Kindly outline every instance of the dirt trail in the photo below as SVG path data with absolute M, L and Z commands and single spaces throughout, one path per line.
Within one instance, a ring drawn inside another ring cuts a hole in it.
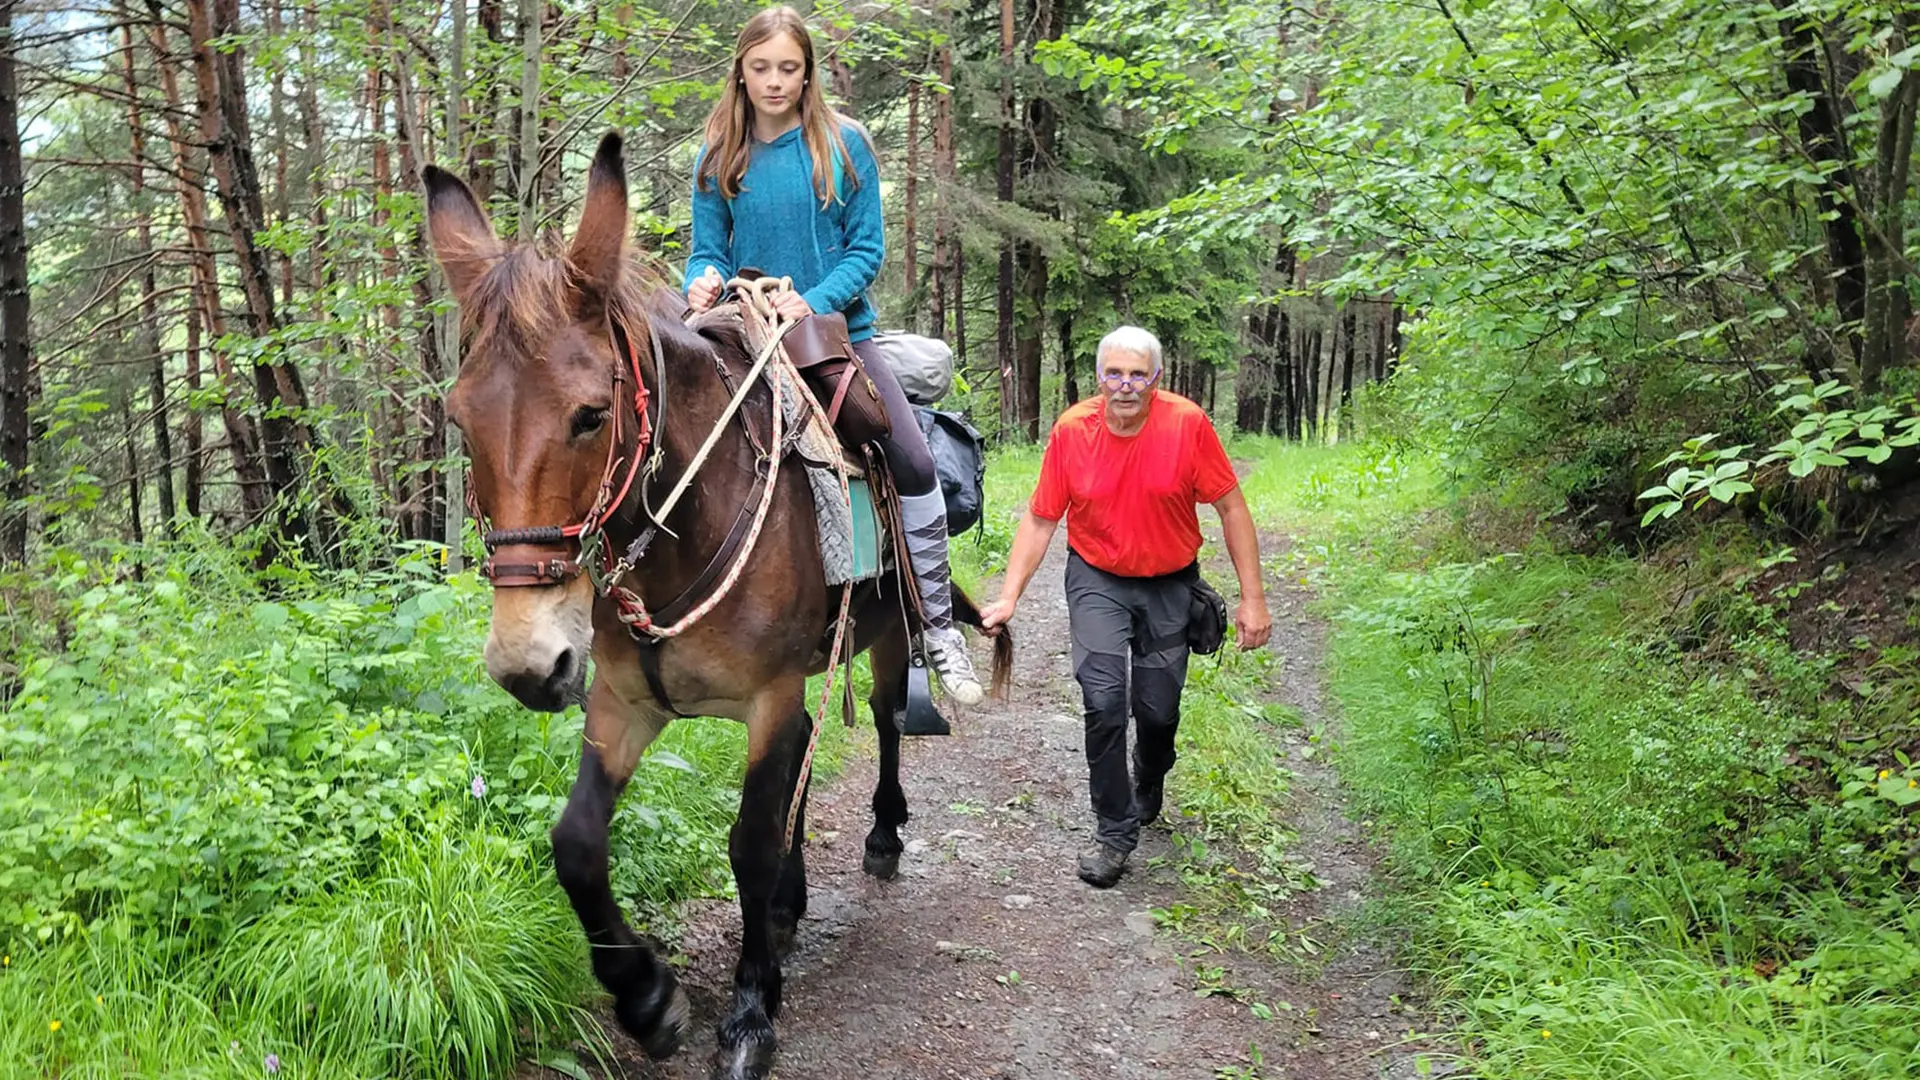
M 902 774 L 913 813 L 899 879 L 878 883 L 859 871 L 874 769 L 871 754 L 852 753 L 845 773 L 810 804 L 810 907 L 787 967 L 776 1076 L 784 1080 L 951 1078 L 965 1080 L 1045 1080 L 1254 1077 L 1306 1080 L 1415 1076 L 1414 1051 L 1400 1040 L 1419 1020 L 1400 1004 L 1408 990 L 1386 956 L 1368 945 L 1345 943 L 1312 971 L 1283 968 L 1252 958 L 1201 957 L 1204 964 L 1228 963 L 1231 984 L 1294 1007 L 1265 1022 L 1228 997 L 1196 995 L 1192 943 L 1156 929 L 1150 911 L 1182 900 L 1182 887 L 1171 870 L 1146 864 L 1172 850 L 1166 831 L 1149 829 L 1125 879 L 1112 891 L 1093 891 L 1074 876 L 1073 859 L 1090 841 L 1090 823 L 1077 689 L 1072 681 L 1062 583 L 1064 543 L 1057 541 L 1014 622 L 1020 646 L 1013 698 L 962 712 L 947 704 L 955 737 L 906 740 Z M 1319 681 L 1324 632 L 1306 613 L 1307 595 L 1283 581 L 1272 581 L 1277 699 L 1300 710 L 1307 724 L 1278 745 L 1296 775 L 1291 815 L 1300 835 L 1296 851 L 1325 883 L 1285 914 L 1297 926 L 1315 925 L 1361 899 L 1369 890 L 1373 856 L 1345 812 L 1337 779 L 1318 757 L 1301 760 L 1308 733 L 1329 725 Z M 694 1016 L 688 1047 L 668 1063 L 650 1063 L 628 1042 L 614 1075 L 659 1080 L 706 1080 L 715 1018 L 726 1002 L 739 933 L 737 908 L 713 903 L 693 912 L 681 948 Z M 1249 1044 L 1257 1045 L 1265 1063 L 1251 1066 Z

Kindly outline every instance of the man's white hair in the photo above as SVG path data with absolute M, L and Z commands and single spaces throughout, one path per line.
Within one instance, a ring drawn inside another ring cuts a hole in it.
M 1153 370 L 1158 371 L 1162 366 L 1162 345 L 1158 338 L 1148 330 L 1137 326 L 1123 325 L 1111 331 L 1102 338 L 1096 352 L 1096 369 L 1103 369 L 1105 356 L 1111 351 L 1119 351 L 1146 357 L 1150 362 Z

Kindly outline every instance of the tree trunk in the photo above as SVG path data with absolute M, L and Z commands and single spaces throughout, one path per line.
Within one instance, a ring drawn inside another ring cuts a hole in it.
M 0 564 L 19 566 L 25 564 L 29 524 L 26 501 L 29 491 L 29 292 L 24 211 L 24 176 L 19 124 L 19 97 L 11 4 L 0 4 L 0 468 L 4 468 L 4 506 L 0 508 Z
M 1073 347 L 1073 314 L 1069 309 L 1058 312 L 1058 337 L 1061 361 L 1064 405 L 1069 407 L 1078 402 L 1081 396 L 1077 381 L 1077 370 L 1078 366 Z
M 411 488 L 413 473 L 408 468 L 406 412 L 410 396 L 405 391 L 398 354 L 402 336 L 399 306 L 390 303 L 379 306 L 381 329 L 371 359 L 373 366 L 387 368 L 378 380 L 381 390 L 374 406 L 375 426 L 386 444 L 378 451 L 390 486 L 386 493 L 389 511 L 403 539 L 416 539 L 410 525 L 415 502 Z M 384 289 L 390 292 L 399 275 L 399 259 L 392 240 L 388 207 L 393 194 L 391 148 L 387 132 L 386 71 L 391 62 L 381 45 L 389 40 L 385 6 L 376 3 L 368 17 L 368 33 L 376 47 L 369 52 L 365 79 L 371 170 L 375 199 L 371 216 L 372 230 L 378 255 L 378 275 Z
M 416 489 L 419 502 L 412 535 L 417 539 L 434 540 L 444 535 L 447 507 L 440 462 L 445 456 L 444 371 L 439 347 L 440 329 L 429 314 L 435 305 L 436 293 L 431 274 L 414 274 L 413 289 L 416 319 L 420 322 L 417 345 L 421 372 L 432 390 L 420 398 L 421 427 L 418 462 L 424 467 L 416 473 Z M 395 67 L 399 97 L 396 115 L 405 118 L 405 126 L 399 131 L 402 177 L 410 191 L 421 187 L 420 171 L 426 151 L 412 88 L 411 59 L 402 51 Z M 416 221 L 413 239 L 413 262 L 424 267 L 432 260 L 423 218 Z
M 153 259 L 151 217 L 146 204 L 147 152 L 135 58 L 131 9 L 120 12 L 125 21 L 121 29 L 122 65 L 132 143 L 131 193 L 136 215 L 136 255 L 142 260 L 140 314 L 135 336 L 137 354 L 148 358 L 148 386 L 156 458 L 160 464 L 155 477 L 159 500 L 159 518 L 169 535 L 174 535 L 176 506 L 173 484 L 171 442 L 166 395 L 166 366 L 158 335 L 157 287 Z
M 905 309 L 905 324 L 909 332 L 918 332 L 918 302 L 917 228 L 921 84 L 917 79 L 909 83 L 906 131 L 906 171 L 904 189 L 903 293 Z
M 452 0 L 452 29 L 450 53 L 446 69 L 447 98 L 446 113 L 447 132 L 445 154 L 451 160 L 463 160 L 465 92 L 467 59 L 466 46 L 467 0 Z M 457 465 L 446 472 L 443 482 L 444 498 L 440 537 L 447 549 L 447 571 L 457 575 L 463 568 L 464 470 Z M 458 315 L 448 310 L 435 318 L 439 346 L 438 353 L 448 367 L 458 367 Z M 436 399 L 435 410 L 443 422 L 442 453 L 449 459 L 457 459 L 461 452 L 458 429 L 444 423 L 445 406 L 443 397 Z M 625 78 L 627 61 L 627 39 L 625 33 L 620 33 L 616 55 L 616 78 Z M 616 11 L 616 20 L 623 28 L 632 20 L 632 5 L 623 3 Z
M 238 383 L 229 360 L 216 345 L 225 334 L 218 274 L 211 245 L 204 191 L 207 172 L 196 167 L 194 148 L 179 118 L 188 114 L 183 106 L 167 38 L 166 24 L 158 0 L 147 0 L 151 18 L 147 33 L 167 105 L 163 112 L 176 167 L 175 185 L 180 197 L 190 253 L 196 317 L 189 317 L 188 358 L 191 389 L 197 389 L 199 332 L 203 330 L 215 344 L 211 357 L 220 394 L 222 418 L 242 502 L 242 512 L 249 523 L 262 521 L 270 511 L 274 494 L 260 460 L 259 436 L 251 417 L 240 410 Z M 189 477 L 188 513 L 199 517 L 203 470 Z M 200 464 L 197 423 L 189 422 L 189 467 Z M 198 96 L 194 108 L 203 115 L 214 109 L 211 96 Z
M 1868 251 L 1868 294 L 1866 300 L 1866 337 L 1860 363 L 1860 386 L 1866 393 L 1878 392 L 1884 372 L 1904 360 L 1904 330 L 1909 307 L 1904 246 L 1904 215 L 1913 146 L 1916 102 L 1920 97 L 1920 74 L 1908 68 L 1896 89 L 1883 100 L 1875 169 L 1878 227 L 1870 232 Z
M 275 180 L 274 203 L 276 220 L 283 225 L 292 221 L 289 159 L 291 144 L 286 113 L 285 63 L 275 65 L 270 88 L 270 121 L 275 157 Z M 280 265 L 281 307 L 291 309 L 295 302 L 295 278 L 293 258 L 290 253 L 276 252 L 273 257 Z M 275 39 L 282 37 L 285 31 L 280 0 L 272 0 L 267 6 L 268 33 Z
M 485 85 L 485 108 L 475 110 L 474 138 L 469 150 L 465 170 L 475 194 L 484 207 L 497 188 L 498 134 L 505 119 L 500 104 L 500 80 L 498 71 L 482 68 Z M 503 0 L 476 0 L 476 22 L 490 44 L 497 47 L 505 42 Z
M 201 517 L 205 469 L 201 417 L 196 409 L 187 407 L 184 418 L 186 453 L 184 483 L 185 509 L 188 516 L 197 519 Z M 189 303 L 185 315 L 185 374 L 189 397 L 195 396 L 201 387 L 200 347 L 201 341 L 201 318 L 198 303 Z M 236 475 L 246 476 L 236 467 Z
M 1829 91 L 1820 58 L 1823 48 L 1806 18 L 1796 15 L 1779 19 L 1785 81 L 1789 90 L 1807 95 L 1810 107 L 1797 116 L 1803 151 L 1824 179 L 1815 185 L 1816 205 L 1825 235 L 1828 258 L 1832 268 L 1836 302 L 1856 363 L 1862 361 L 1866 287 L 1865 256 L 1853 201 L 1848 192 L 1859 192 L 1836 99 Z M 1775 7 L 1785 13 L 1797 6 L 1801 0 L 1774 0 Z
M 1030 314 L 1019 321 L 1015 351 L 1016 427 L 1024 441 L 1034 442 L 1039 440 L 1040 388 L 1047 306 L 1048 259 L 1036 245 L 1022 244 L 1021 273 Z
M 538 0 L 520 0 L 518 22 L 522 46 L 517 204 L 518 208 L 517 237 L 523 241 L 531 241 L 537 232 L 537 178 L 540 155 L 539 140 L 541 33 L 545 4 Z
M 935 99 L 934 137 L 935 215 L 934 260 L 931 319 L 933 336 L 946 338 L 948 299 L 951 293 L 957 308 L 957 272 L 953 251 L 957 241 L 952 234 L 950 186 L 955 182 L 955 162 L 952 122 L 952 91 L 953 69 L 951 47 L 943 45 L 940 52 L 942 90 Z
M 1016 386 L 1014 344 L 1014 249 L 1011 235 L 1001 237 L 996 295 L 997 336 L 996 360 L 1001 398 L 1000 406 L 1001 440 L 1005 441 L 1019 426 L 1019 392 Z M 996 198 L 1003 206 L 1013 203 L 1015 162 L 1014 33 L 1014 0 L 1000 0 L 1000 107 L 998 137 Z
M 1373 323 L 1371 367 L 1373 382 L 1385 382 L 1386 372 L 1388 325 L 1391 308 L 1385 313 L 1377 313 Z
M 1302 356 L 1302 360 L 1307 378 L 1306 427 L 1307 437 L 1317 442 L 1322 441 L 1323 421 L 1322 369 L 1323 331 L 1317 326 L 1307 332 L 1307 343 Z
M 1389 337 L 1390 343 L 1385 367 L 1386 375 L 1390 377 L 1394 373 L 1402 353 L 1403 339 L 1401 328 L 1404 316 L 1401 306 L 1396 303 L 1392 306 L 1389 319 Z
M 1357 313 L 1352 301 L 1345 305 L 1341 323 L 1341 338 L 1344 343 L 1344 352 L 1339 403 L 1339 436 L 1349 438 L 1353 437 L 1357 430 L 1353 409 L 1353 382 L 1357 345 Z
M 964 371 L 967 366 L 967 337 L 965 329 L 964 279 L 965 269 L 965 247 L 956 234 L 953 243 L 953 275 L 954 297 L 953 309 L 954 331 L 954 345 L 958 367 Z
M 556 200 L 563 190 L 560 168 L 561 162 L 559 125 L 560 117 L 558 110 L 550 110 L 542 107 L 539 126 L 541 134 L 536 146 L 539 151 L 538 161 L 544 163 L 538 183 L 536 198 Z M 550 1 L 545 5 L 541 31 L 542 49 L 552 49 L 552 43 L 560 40 L 561 11 L 558 3 Z M 583 50 L 590 46 L 593 23 L 589 21 L 582 39 L 574 47 Z M 555 67 L 563 80 L 570 74 L 564 67 Z M 557 63 L 549 57 L 542 57 L 548 63 Z M 543 93 L 540 98 L 544 107 L 545 101 Z
M 201 137 L 209 150 L 230 240 L 239 264 L 239 277 L 248 302 L 249 330 L 255 338 L 272 338 L 280 329 L 265 256 L 255 240 L 264 225 L 264 211 L 250 140 L 244 81 L 244 55 L 237 44 L 228 44 L 224 53 L 213 46 L 216 37 L 231 42 L 239 33 L 238 0 L 211 0 L 187 0 L 186 8 L 195 51 L 195 71 L 202 95 L 216 104 L 201 115 Z M 264 412 L 261 423 L 263 460 L 274 495 L 283 498 L 279 524 L 282 537 L 291 542 L 307 533 L 304 516 L 294 495 L 300 480 L 299 455 L 302 445 L 317 449 L 303 419 L 307 404 L 297 369 L 283 360 L 253 366 L 255 388 Z
M 125 461 L 127 472 L 127 487 L 129 535 L 133 545 L 145 544 L 142 499 L 141 466 L 137 444 L 137 429 L 130 400 L 123 397 L 121 405 L 122 432 L 125 449 Z
M 612 69 L 612 78 L 617 83 L 626 80 L 631 72 L 631 62 L 629 58 L 629 30 L 632 20 L 634 9 L 632 3 L 622 2 L 616 4 L 614 14 L 615 32 L 614 53 Z M 464 0 L 456 0 L 457 5 Z

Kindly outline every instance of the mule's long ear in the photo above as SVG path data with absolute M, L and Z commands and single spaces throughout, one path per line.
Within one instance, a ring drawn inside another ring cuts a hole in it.
M 601 141 L 593 159 L 581 221 L 568 250 L 568 260 L 585 299 L 590 302 L 603 301 L 618 285 L 626 257 L 626 245 L 629 223 L 626 177 L 621 135 L 610 131 Z
M 463 299 L 501 252 L 501 244 L 484 209 L 467 185 L 456 176 L 436 166 L 428 165 L 421 173 L 427 192 L 428 229 L 435 256 L 447 277 L 457 299 Z

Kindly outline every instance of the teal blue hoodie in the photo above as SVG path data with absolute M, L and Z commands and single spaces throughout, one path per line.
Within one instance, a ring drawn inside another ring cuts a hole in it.
M 835 197 L 824 209 L 813 185 L 813 163 L 799 126 L 769 142 L 754 141 L 739 196 L 728 200 L 716 190 L 704 190 L 698 173 L 706 148 L 695 159 L 692 204 L 692 251 L 685 270 L 683 291 L 711 265 L 729 279 L 742 267 L 752 267 L 772 276 L 791 276 L 795 288 L 815 312 L 843 311 L 852 341 L 871 338 L 875 315 L 865 293 L 879 273 L 886 254 L 878 167 L 865 133 L 852 123 L 844 123 L 841 130 L 856 182 L 850 182 L 836 152 L 834 165 Z

